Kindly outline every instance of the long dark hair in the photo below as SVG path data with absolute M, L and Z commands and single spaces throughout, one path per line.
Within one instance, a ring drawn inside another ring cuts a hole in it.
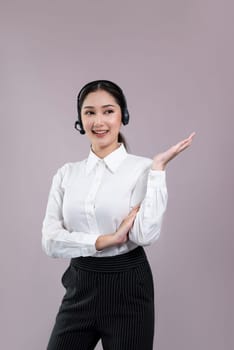
M 78 115 L 79 124 L 82 131 L 85 133 L 83 127 L 81 117 L 81 111 L 83 103 L 86 97 L 89 93 L 94 92 L 98 90 L 104 90 L 113 96 L 117 104 L 120 106 L 122 115 L 122 121 L 127 125 L 128 121 L 126 123 L 126 113 L 128 117 L 129 120 L 129 112 L 128 114 L 126 99 L 121 88 L 116 84 L 110 81 L 106 80 L 96 80 L 85 85 L 80 91 L 78 95 L 77 103 Z M 118 137 L 118 142 L 123 143 L 126 149 L 128 150 L 128 145 L 125 138 L 121 132 L 119 132 Z

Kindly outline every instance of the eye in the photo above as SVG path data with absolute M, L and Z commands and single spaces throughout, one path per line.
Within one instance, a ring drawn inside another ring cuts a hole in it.
M 93 111 L 87 111 L 83 114 L 88 115 L 90 115 L 94 113 Z
M 107 114 L 110 114 L 114 112 L 112 109 L 111 109 L 109 109 L 104 112 Z M 108 113 L 106 113 L 106 112 L 107 112 Z

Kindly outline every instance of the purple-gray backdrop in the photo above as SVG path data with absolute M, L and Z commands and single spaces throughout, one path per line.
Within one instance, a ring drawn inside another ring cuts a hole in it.
M 130 145 L 131 153 L 152 157 L 196 130 L 193 145 L 166 167 L 169 197 L 168 208 L 160 238 L 155 244 L 146 249 L 154 274 L 156 302 L 155 350 L 203 349 L 233 350 L 233 297 L 234 293 L 233 270 L 233 155 L 233 103 L 234 60 L 233 37 L 234 33 L 233 16 L 234 6 L 232 1 L 200 0 L 164 0 L 139 2 L 135 0 L 29 1 L 1 1 L 0 31 L 1 35 L 1 220 L 1 335 L 1 348 L 9 350 L 40 350 L 45 349 L 64 290 L 59 279 L 70 261 L 46 257 L 41 248 L 41 227 L 52 177 L 58 168 L 66 162 L 84 159 L 88 155 L 89 146 L 86 137 L 76 132 L 73 126 L 76 115 L 76 94 L 86 82 L 96 79 L 109 79 L 119 84 L 126 94 L 131 117 L 130 124 L 122 129 Z

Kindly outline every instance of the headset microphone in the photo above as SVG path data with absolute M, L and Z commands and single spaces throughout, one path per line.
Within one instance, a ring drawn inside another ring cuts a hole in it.
M 74 128 L 80 132 L 80 134 L 85 134 L 85 130 L 81 128 L 78 127 L 79 124 L 80 126 L 80 122 L 77 120 L 75 123 L 74 127 L 76 127 Z

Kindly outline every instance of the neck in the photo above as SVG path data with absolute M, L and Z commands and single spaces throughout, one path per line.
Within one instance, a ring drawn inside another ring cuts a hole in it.
M 121 143 L 116 143 L 116 144 L 109 146 L 111 147 L 105 148 L 98 148 L 92 145 L 91 146 L 92 151 L 100 158 L 104 158 L 115 150 L 121 146 Z

